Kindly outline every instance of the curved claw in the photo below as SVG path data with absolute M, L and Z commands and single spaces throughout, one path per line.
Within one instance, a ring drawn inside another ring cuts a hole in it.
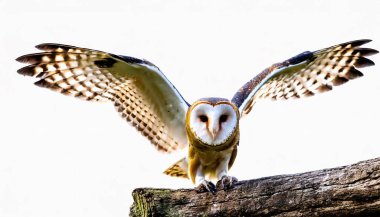
M 216 187 L 212 182 L 204 180 L 195 188 L 195 190 L 197 193 L 210 192 L 214 194 L 215 194 L 216 190 Z
M 221 190 L 225 190 L 230 189 L 234 187 L 234 184 L 238 182 L 237 178 L 236 178 L 232 176 L 230 176 L 224 175 L 217 183 L 216 188 L 218 191 Z

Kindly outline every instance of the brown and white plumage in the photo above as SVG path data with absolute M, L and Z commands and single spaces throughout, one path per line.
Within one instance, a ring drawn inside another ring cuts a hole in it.
M 221 98 L 202 98 L 193 103 L 188 110 L 186 117 L 186 128 L 189 144 L 189 152 L 187 157 L 182 159 L 167 169 L 164 173 L 171 176 L 180 177 L 186 177 L 191 179 L 193 183 L 203 183 L 207 184 L 206 178 L 220 180 L 222 177 L 227 175 L 229 169 L 234 163 L 237 151 L 237 146 L 239 142 L 239 113 L 238 108 L 227 99 Z
M 38 78 L 36 85 L 54 90 L 66 95 L 69 95 L 90 101 L 112 101 L 120 115 L 152 142 L 158 150 L 168 152 L 185 147 L 187 143 L 184 121 L 188 105 L 176 89 L 157 67 L 147 61 L 131 57 L 115 55 L 101 51 L 58 44 L 39 44 L 37 48 L 44 51 L 43 53 L 30 54 L 19 57 L 16 61 L 32 64 L 18 70 L 18 73 Z
M 373 62 L 365 57 L 378 53 L 378 51 L 368 48 L 361 48 L 360 46 L 372 40 L 356 40 L 316 51 L 312 52 L 306 51 L 285 61 L 273 65 L 266 69 L 244 85 L 234 96 L 232 100 L 239 108 L 241 115 L 247 114 L 251 111 L 252 107 L 256 100 L 266 98 L 274 99 L 275 100 L 280 99 L 299 98 L 307 96 L 311 96 L 317 93 L 333 90 L 333 86 L 337 86 L 364 75 L 356 68 L 360 68 L 374 65 Z
M 239 121 L 242 116 L 250 112 L 254 103 L 260 99 L 279 99 L 300 98 L 331 90 L 335 87 L 363 75 L 357 68 L 375 65 L 372 61 L 364 57 L 379 53 L 375 49 L 359 47 L 371 40 L 356 40 L 312 52 L 306 51 L 287 60 L 273 65 L 259 74 L 240 88 L 231 101 L 223 98 L 203 98 L 189 105 L 176 89 L 157 67 L 148 61 L 126 56 L 112 54 L 95 50 L 58 44 L 43 44 L 36 46 L 44 52 L 20 56 L 17 61 L 31 64 L 17 71 L 21 74 L 37 77 L 36 85 L 54 90 L 66 95 L 70 95 L 90 101 L 112 101 L 120 115 L 137 129 L 155 145 L 159 151 L 170 152 L 188 145 L 188 155 L 169 167 L 164 173 L 171 176 L 190 178 L 194 183 L 199 184 L 197 191 L 212 191 L 231 188 L 237 180 L 228 175 L 228 171 L 235 161 L 240 138 Z M 212 178 L 218 179 L 217 186 L 210 182 Z

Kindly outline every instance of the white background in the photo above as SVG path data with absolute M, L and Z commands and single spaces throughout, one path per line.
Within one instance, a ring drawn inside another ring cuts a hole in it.
M 45 42 L 64 43 L 147 59 L 159 66 L 189 103 L 201 97 L 215 96 L 231 98 L 239 87 L 267 66 L 307 50 L 315 50 L 339 43 L 362 38 L 375 40 L 366 46 L 380 50 L 380 0 L 344 1 L 275 1 L 271 0 L 249 1 L 194 0 L 190 1 L 167 0 L 163 1 L 102 1 L 0 0 L 0 216 L 10 217 L 17 216 L 127 216 L 132 202 L 131 191 L 138 187 L 155 187 L 176 188 L 193 187 L 189 181 L 164 176 L 161 172 L 185 154 L 167 155 L 157 153 L 148 141 L 120 118 L 111 104 L 91 103 L 68 97 L 32 85 L 35 79 L 18 75 L 15 71 L 25 65 L 14 62 L 17 56 L 38 51 L 32 46 Z M 250 179 L 273 175 L 294 173 L 339 166 L 380 156 L 380 67 L 363 68 L 364 77 L 347 83 L 331 92 L 301 100 L 258 103 L 248 117 L 241 121 L 241 139 L 237 160 L 230 173 L 241 179 Z M 380 64 L 380 54 L 370 58 Z

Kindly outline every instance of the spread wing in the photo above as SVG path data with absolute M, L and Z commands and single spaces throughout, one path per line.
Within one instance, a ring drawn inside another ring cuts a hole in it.
M 31 64 L 18 70 L 18 73 L 38 78 L 36 85 L 54 90 L 63 94 L 69 95 L 91 101 L 111 101 L 123 118 L 149 139 L 159 151 L 168 152 L 184 147 L 187 142 L 185 127 L 185 116 L 188 108 L 188 104 L 176 89 L 158 68 L 148 61 L 126 56 L 116 55 L 100 51 L 58 44 L 39 44 L 35 47 L 45 52 L 25 55 L 20 57 L 16 61 Z
M 333 90 L 333 86 L 337 86 L 364 75 L 356 68 L 360 68 L 374 65 L 374 62 L 364 57 L 378 53 L 378 51 L 368 48 L 361 48 L 360 46 L 372 40 L 356 40 L 316 51 L 314 52 L 306 51 L 285 61 L 273 65 L 266 69 L 244 85 L 238 91 L 233 97 L 232 102 L 239 107 L 240 112 L 242 116 L 250 112 L 255 102 L 259 99 L 268 98 L 276 100 L 280 99 L 299 98 L 307 96 L 311 96 L 317 93 Z

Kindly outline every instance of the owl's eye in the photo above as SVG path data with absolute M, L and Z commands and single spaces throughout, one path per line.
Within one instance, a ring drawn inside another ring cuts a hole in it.
M 221 115 L 219 119 L 219 122 L 222 123 L 227 121 L 228 116 L 226 115 Z
M 203 122 L 207 122 L 208 121 L 208 117 L 205 115 L 200 115 L 199 117 L 202 123 Z

